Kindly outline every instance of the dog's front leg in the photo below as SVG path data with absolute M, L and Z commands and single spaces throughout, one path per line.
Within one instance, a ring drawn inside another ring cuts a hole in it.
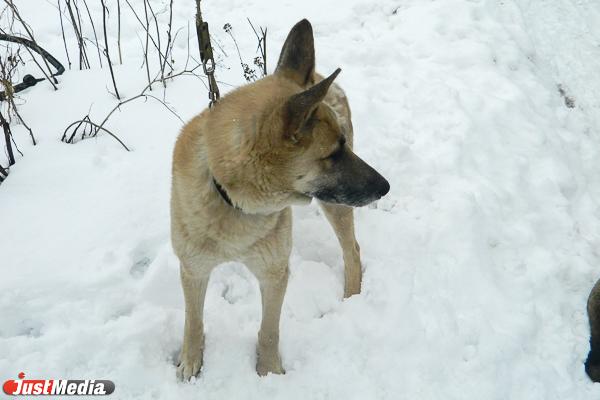
M 256 372 L 261 376 L 265 376 L 269 373 L 280 374 L 286 373 L 282 366 L 279 350 L 279 329 L 280 315 L 288 280 L 288 266 L 286 261 L 285 265 L 279 265 L 265 268 L 265 273 L 258 277 L 262 296 L 262 321 L 260 330 L 258 336 Z
M 202 366 L 204 344 L 203 321 L 203 309 L 205 296 L 210 273 L 210 269 L 206 268 L 191 268 L 191 265 L 182 262 L 180 272 L 181 281 L 184 295 L 185 305 L 185 315 L 184 336 L 183 343 L 177 370 L 177 375 L 180 380 L 188 381 L 192 376 L 198 375 Z
M 327 218 L 334 230 L 342 249 L 345 269 L 344 299 L 361 292 L 362 270 L 360 256 L 360 247 L 355 239 L 353 210 L 350 206 L 338 205 L 323 202 L 319 202 Z

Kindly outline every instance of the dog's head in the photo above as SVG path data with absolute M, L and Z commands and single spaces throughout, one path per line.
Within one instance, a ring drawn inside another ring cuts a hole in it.
M 235 144 L 235 152 L 227 155 L 219 154 L 220 158 L 228 157 L 228 163 L 214 163 L 213 171 L 230 194 L 234 203 L 249 212 L 270 212 L 294 204 L 309 202 L 312 197 L 326 202 L 356 206 L 363 206 L 384 196 L 390 189 L 388 181 L 355 154 L 350 147 L 351 122 L 342 123 L 326 97 L 340 69 L 321 81 L 315 71 L 315 55 L 312 28 L 308 20 L 302 20 L 292 28 L 283 46 L 275 72 L 266 78 L 244 87 L 230 97 L 241 99 L 230 102 L 238 104 L 235 115 L 241 115 L 239 123 L 255 133 L 244 136 L 244 145 Z M 232 159 L 243 160 L 243 167 L 219 171 L 218 166 L 231 165 Z M 217 105 L 216 112 L 223 106 Z
M 290 95 L 281 110 L 282 128 L 282 137 L 290 143 L 289 168 L 293 173 L 291 177 L 293 187 L 299 192 L 324 201 L 352 206 L 363 206 L 384 196 L 390 189 L 388 181 L 354 153 L 347 142 L 345 129 L 352 129 L 341 125 L 335 112 L 324 100 L 334 80 L 340 72 L 339 68 L 330 76 L 311 86 L 315 75 L 315 55 L 312 28 L 308 20 L 302 20 L 293 27 L 283 46 L 275 74 L 296 84 L 303 90 Z

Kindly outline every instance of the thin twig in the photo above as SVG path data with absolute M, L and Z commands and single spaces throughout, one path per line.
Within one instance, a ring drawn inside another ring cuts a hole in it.
M 111 60 L 110 59 L 109 49 L 107 36 L 106 23 L 106 15 L 108 10 L 105 4 L 104 0 L 100 0 L 103 8 L 103 27 L 105 46 L 105 50 L 104 50 L 107 60 L 109 67 L 113 85 L 115 92 L 116 97 L 120 100 L 120 96 L 117 87 Z
M 12 135 L 9 124 L 4 117 L 0 111 L 0 124 L 3 130 L 5 138 L 6 149 L 9 163 L 9 167 L 10 166 L 14 165 L 16 161 L 15 160 L 13 151 L 12 147 L 11 138 Z
M 160 30 L 156 14 L 153 9 L 151 4 L 149 0 L 143 0 L 147 2 L 149 8 L 155 24 L 156 30 L 157 49 L 158 53 L 159 63 L 159 67 L 162 63 L 162 55 L 160 34 Z
M 152 90 L 150 74 L 149 68 L 148 53 L 148 47 L 150 35 L 149 28 L 149 21 L 148 17 L 147 4 L 146 0 L 144 0 L 144 10 L 146 26 L 145 25 L 146 37 L 144 55 L 146 70 L 148 82 L 150 86 L 149 89 Z
M 102 68 L 102 60 L 100 52 L 100 48 L 98 44 L 98 40 L 97 35 L 95 28 L 95 26 L 86 0 L 83 0 L 88 16 L 89 17 L 93 32 L 96 46 L 99 59 L 100 67 Z
M 182 122 L 184 122 L 178 114 L 174 112 L 171 108 L 167 106 L 165 102 L 152 95 L 146 94 L 146 91 L 150 89 L 151 84 L 156 82 L 159 80 L 157 76 L 152 82 L 145 86 L 139 94 L 131 98 L 122 101 L 113 108 L 99 125 L 102 128 L 114 112 L 118 110 L 122 106 L 132 101 L 143 97 L 147 97 L 152 98 L 160 102 L 173 114 Z M 173 78 L 184 75 L 193 74 L 196 69 L 200 68 L 200 64 L 189 70 L 184 70 L 170 77 Z
M 259 26 L 261 32 L 260 36 L 249 18 L 247 20 L 251 27 L 258 41 L 258 46 L 257 50 L 260 50 L 262 61 L 258 63 L 256 58 L 254 64 L 261 68 L 263 73 L 263 77 L 267 75 L 267 59 L 266 46 L 267 30 Z
M 188 64 L 190 57 L 190 37 L 189 20 L 187 23 L 187 55 L 185 64 L 184 69 L 187 69 Z
M 83 26 L 81 19 L 81 16 L 78 5 L 78 0 L 73 0 L 73 3 L 74 7 L 77 17 L 78 24 L 82 40 L 82 42 L 86 42 L 85 41 Z M 91 65 L 87 56 L 87 50 L 85 54 L 88 68 L 91 68 Z
M 71 5 L 71 0 L 65 0 L 67 9 L 68 10 L 71 21 L 76 37 L 78 43 L 79 55 L 79 69 L 81 70 L 85 68 L 89 68 L 89 61 L 87 60 L 87 56 L 85 48 L 85 44 L 83 40 L 82 34 L 75 18 Z
M 65 142 L 66 143 L 73 143 L 75 137 L 79 128 L 86 120 L 90 120 L 89 115 L 88 113 L 82 120 L 78 121 L 79 123 L 73 130 L 73 131 L 71 135 L 68 139 L 66 139 L 66 135 L 69 127 L 73 126 L 73 124 L 69 125 L 65 130 L 61 139 L 61 141 Z
M 60 5 L 60 0 L 57 0 L 59 15 L 60 19 L 61 31 L 65 50 L 67 59 L 68 61 L 69 71 L 71 68 L 71 61 L 69 55 L 69 53 L 67 47 L 65 35 L 63 22 L 62 13 Z
M 23 154 L 18 147 L 18 146 L 15 140 L 13 134 L 12 136 L 12 132 L 10 136 L 13 145 L 15 149 L 19 154 L 22 158 Z
M 122 60 L 121 41 L 121 4 L 120 0 L 117 0 L 117 9 L 118 17 L 117 15 L 118 21 L 118 31 L 117 40 L 119 59 L 119 64 L 123 65 L 122 64 Z
M 165 75 L 165 71 L 166 61 L 168 57 L 169 53 L 169 50 L 171 42 L 172 16 L 173 18 L 173 0 L 170 0 L 169 11 L 169 19 L 167 33 L 167 41 L 166 48 L 163 60 L 164 60 L 162 65 L 161 68 L 161 78 L 163 85 L 164 88 L 166 88 Z
M 154 47 L 158 52 L 159 56 L 159 65 L 161 65 L 163 60 L 163 55 L 160 49 L 160 43 L 157 44 L 157 43 L 152 35 L 149 35 L 149 38 Z M 149 31 L 144 24 L 138 14 L 133 7 L 129 1 L 130 0 L 125 0 L 127 4 L 133 13 L 136 18 L 138 22 L 145 31 Z M 171 69 L 174 69 L 171 63 L 167 60 L 167 63 Z
M 83 124 L 88 124 L 96 129 L 96 131 L 100 131 L 101 130 L 107 133 L 120 143 L 127 151 L 131 151 L 117 136 L 107 129 L 94 123 L 90 120 L 84 118 L 84 119 L 76 121 L 70 124 L 65 130 L 63 136 L 64 137 L 66 136 L 66 132 L 73 126 L 79 123 L 78 127 L 82 125 Z
M 14 101 L 14 99 L 11 95 L 11 97 L 8 97 L 9 103 L 12 107 L 12 110 L 15 114 L 19 120 L 20 122 L 28 131 L 32 140 L 33 146 L 37 145 L 35 137 L 32 130 L 25 122 L 19 112 Z

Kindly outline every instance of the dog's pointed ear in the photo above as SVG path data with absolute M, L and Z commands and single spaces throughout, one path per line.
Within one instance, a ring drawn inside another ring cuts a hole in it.
M 287 115 L 286 124 L 286 134 L 295 139 L 295 134 L 304 126 L 318 105 L 325 97 L 329 88 L 342 69 L 338 68 L 330 76 L 308 89 L 292 96 L 290 98 L 285 105 Z
M 315 60 L 314 41 L 312 27 L 308 20 L 303 19 L 292 28 L 282 48 L 275 73 L 283 75 L 292 80 L 301 86 L 305 86 L 310 80 L 315 69 Z

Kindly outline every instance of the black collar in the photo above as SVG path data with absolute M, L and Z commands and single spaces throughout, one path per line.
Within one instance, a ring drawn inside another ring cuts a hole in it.
M 241 209 L 233 204 L 230 197 L 229 196 L 226 191 L 218 182 L 214 177 L 212 179 L 216 189 L 220 195 L 223 200 L 230 206 L 238 210 L 242 210 Z

